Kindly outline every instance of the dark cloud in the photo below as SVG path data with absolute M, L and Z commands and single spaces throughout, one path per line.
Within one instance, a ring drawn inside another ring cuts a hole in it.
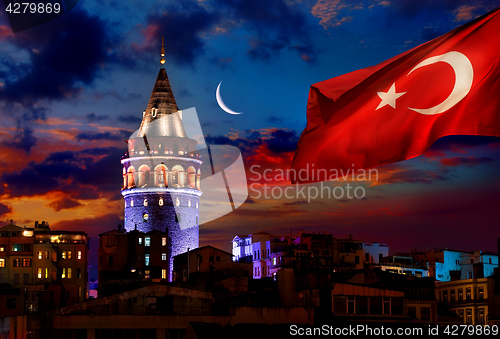
M 298 136 L 297 136 L 295 131 L 277 129 L 271 133 L 271 138 L 267 141 L 268 149 L 276 153 L 290 152 L 295 150 L 297 145 L 298 140 Z
M 486 136 L 475 136 L 457 135 L 455 136 L 449 136 L 443 137 L 437 140 L 431 147 L 428 151 L 437 152 L 444 152 L 448 151 L 461 153 L 465 153 L 467 149 L 473 149 L 477 147 L 488 146 L 500 146 L 500 138 L 496 137 Z
M 269 116 L 266 120 L 271 123 L 283 123 L 283 118 L 275 116 Z
M 125 130 L 120 130 L 120 131 L 116 133 L 108 132 L 82 132 L 76 135 L 75 139 L 78 141 L 85 140 L 93 141 L 100 140 L 116 141 L 125 140 L 129 138 L 132 133 L 131 131 Z
M 60 152 L 56 152 L 49 155 L 46 159 L 47 162 L 62 162 L 68 160 L 72 160 L 76 157 L 74 157 L 74 153 L 71 151 L 64 151 Z
M 417 169 L 402 169 L 389 174 L 389 176 L 381 178 L 380 177 L 378 181 L 382 183 L 399 183 L 422 184 L 431 184 L 435 181 L 445 181 L 450 179 L 447 175 L 450 172 L 447 170 L 429 171 L 425 171 Z
M 163 11 L 156 11 L 145 20 L 151 25 L 157 26 L 160 33 L 164 35 L 165 47 L 165 51 L 167 55 L 173 58 L 176 63 L 181 64 L 192 64 L 195 58 L 200 55 L 204 54 L 204 41 L 200 34 L 206 32 L 210 29 L 220 20 L 220 12 L 210 13 L 194 1 L 184 0 L 169 6 Z M 151 46 L 150 49 L 156 48 L 156 46 Z
M 68 198 L 63 198 L 58 200 L 54 201 L 47 205 L 47 206 L 51 208 L 55 211 L 58 212 L 61 210 L 74 208 L 82 205 L 82 204 L 75 200 Z
M 4 215 L 12 212 L 12 207 L 9 206 L 4 204 L 0 203 L 0 217 Z
M 443 159 L 442 158 L 440 162 L 445 166 L 449 166 L 451 167 L 463 165 L 470 166 L 479 165 L 481 164 L 494 162 L 497 161 L 493 158 L 489 157 L 477 157 L 471 156 L 469 157 L 456 157 Z
M 110 194 L 119 192 L 121 185 L 122 170 L 119 160 L 124 153 L 124 149 L 110 147 L 89 149 L 74 153 L 69 151 L 52 153 L 40 163 L 30 162 L 21 172 L 5 173 L 0 177 L 2 183 L 7 184 L 6 192 L 12 197 L 42 195 L 56 189 L 69 195 L 73 200 L 78 199 L 86 200 L 99 198 L 105 193 L 109 199 L 117 199 L 116 195 L 110 196 Z M 100 157 L 96 160 L 92 156 Z M 65 200 L 66 204 L 72 203 Z
M 29 64 L 14 65 L 23 72 L 14 77 L 12 71 L 16 72 L 12 65 L 0 72 L 0 77 L 6 79 L 5 85 L 0 91 L 0 99 L 10 102 L 19 102 L 27 107 L 41 99 L 57 100 L 66 98 L 79 92 L 83 85 L 92 83 L 101 67 L 108 60 L 107 43 L 107 29 L 105 23 L 99 17 L 91 15 L 80 9 L 74 9 L 65 15 L 36 28 L 17 33 L 9 38 L 11 43 L 29 53 L 30 59 Z
M 96 115 L 97 114 L 93 113 L 94 112 L 90 113 L 85 116 L 88 122 L 92 122 L 101 121 L 105 120 L 109 118 L 109 116 L 105 115 Z
M 26 152 L 26 153 L 30 153 L 31 149 L 36 145 L 37 138 L 33 135 L 33 131 L 30 127 L 26 126 L 22 127 L 18 126 L 14 135 L 11 140 L 7 140 L 3 141 L 3 144 L 8 147 L 18 148 Z
M 296 9 L 284 0 L 275 0 L 271 1 L 263 0 L 221 0 L 220 2 L 229 10 L 229 14 L 234 20 L 255 33 L 256 38 L 250 41 L 251 47 L 248 51 L 248 55 L 254 59 L 259 59 L 270 60 L 274 54 L 286 48 L 299 49 L 303 52 L 307 49 L 307 53 L 301 53 L 307 55 L 309 60 L 305 60 L 311 62 L 316 60 L 316 53 L 312 47 L 302 47 L 305 46 L 312 46 L 309 33 L 311 27 L 308 26 L 305 13 Z M 296 45 L 298 41 L 301 45 Z
M 132 114 L 128 115 L 121 115 L 118 117 L 118 121 L 129 124 L 133 124 L 135 126 L 140 124 L 142 120 L 142 117 L 138 115 L 135 115 Z

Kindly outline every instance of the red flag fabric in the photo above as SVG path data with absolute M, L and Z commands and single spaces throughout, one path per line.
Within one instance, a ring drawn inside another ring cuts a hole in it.
M 500 8 L 499 8 L 444 35 L 401 54 L 377 65 L 314 84 L 310 89 L 307 107 L 307 125 L 300 138 L 292 164 L 292 170 L 301 175 L 292 176 L 292 182 L 308 182 L 332 180 L 332 175 L 341 171 L 365 169 L 415 157 L 425 152 L 438 138 L 449 135 L 475 135 L 500 136 Z

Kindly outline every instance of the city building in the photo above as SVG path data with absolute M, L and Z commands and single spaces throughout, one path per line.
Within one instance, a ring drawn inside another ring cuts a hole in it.
M 202 159 L 199 152 L 194 151 L 197 141 L 187 136 L 182 119 L 182 112 L 178 109 L 164 66 L 164 49 L 162 43 L 162 53 L 161 66 L 152 93 L 139 128 L 128 140 L 128 150 L 121 160 L 123 167 L 123 184 L 121 192 L 124 198 L 125 210 L 124 214 L 125 218 L 124 226 L 127 231 L 138 230 L 145 233 L 154 230 L 168 232 L 169 246 L 169 259 L 172 273 L 174 256 L 186 252 L 188 248 L 199 248 L 199 198 L 202 193 L 200 188 Z
M 230 275 L 240 275 L 250 276 L 251 263 L 246 263 L 234 262 L 232 259 L 232 254 L 217 248 L 210 246 L 204 246 L 199 248 L 193 249 L 188 252 L 180 254 L 174 257 L 174 281 L 187 281 L 192 273 L 201 273 L 220 277 Z
M 408 275 L 419 277 L 429 277 L 428 267 L 422 264 L 415 264 L 411 255 L 407 253 L 397 253 L 391 256 L 383 257 L 380 262 L 375 266 L 379 268 L 383 271 L 387 271 L 393 273 Z
M 106 232 L 99 235 L 99 264 L 98 268 L 99 296 L 109 295 L 117 292 L 117 286 L 125 287 L 128 284 L 146 281 L 156 282 L 167 281 L 170 274 L 170 268 L 168 238 L 167 232 L 163 231 L 153 230 L 146 232 L 142 232 L 138 230 L 126 231 L 120 225 L 117 229 Z
M 48 223 L 40 223 L 36 222 L 33 228 L 15 226 L 12 219 L 9 224 L 0 228 L 0 295 L 0 314 L 11 316 L 26 314 L 28 300 L 35 300 L 36 295 L 45 294 L 44 299 L 46 304 L 56 307 L 78 303 L 82 301 L 88 297 L 87 251 L 89 243 L 85 232 L 62 231 L 50 230 Z
M 389 256 L 389 248 L 387 244 L 383 243 L 378 243 L 375 242 L 371 243 L 363 243 L 362 247 L 364 255 L 364 260 L 365 264 L 377 264 L 381 261 L 383 257 Z
M 487 278 L 481 278 L 479 279 L 471 279 L 447 281 L 436 281 L 436 297 L 441 304 L 457 315 L 462 320 L 464 324 L 473 325 L 486 325 L 488 317 L 488 296 L 492 291 L 488 290 Z

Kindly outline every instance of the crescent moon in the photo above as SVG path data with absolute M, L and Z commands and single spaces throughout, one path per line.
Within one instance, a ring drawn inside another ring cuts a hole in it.
M 430 115 L 440 114 L 448 110 L 454 106 L 459 102 L 467 95 L 471 88 L 473 80 L 473 68 L 469 59 L 463 54 L 459 52 L 453 51 L 444 54 L 426 59 L 415 66 L 408 74 L 408 75 L 419 68 L 439 62 L 446 62 L 453 68 L 455 75 L 455 82 L 454 87 L 450 95 L 441 103 L 433 107 L 427 109 L 409 108 L 409 109 L 421 114 Z
M 218 86 L 216 92 L 216 98 L 217 102 L 221 108 L 221 109 L 230 114 L 236 115 L 244 113 L 242 112 L 236 112 L 227 107 L 221 97 L 220 92 L 220 88 L 222 81 L 221 81 Z

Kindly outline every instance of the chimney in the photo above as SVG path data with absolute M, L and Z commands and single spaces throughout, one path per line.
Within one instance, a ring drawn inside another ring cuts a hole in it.
M 38 221 L 35 221 L 35 228 L 38 228 Z
M 42 221 L 41 225 L 43 229 L 44 227 L 45 229 L 45 221 Z

